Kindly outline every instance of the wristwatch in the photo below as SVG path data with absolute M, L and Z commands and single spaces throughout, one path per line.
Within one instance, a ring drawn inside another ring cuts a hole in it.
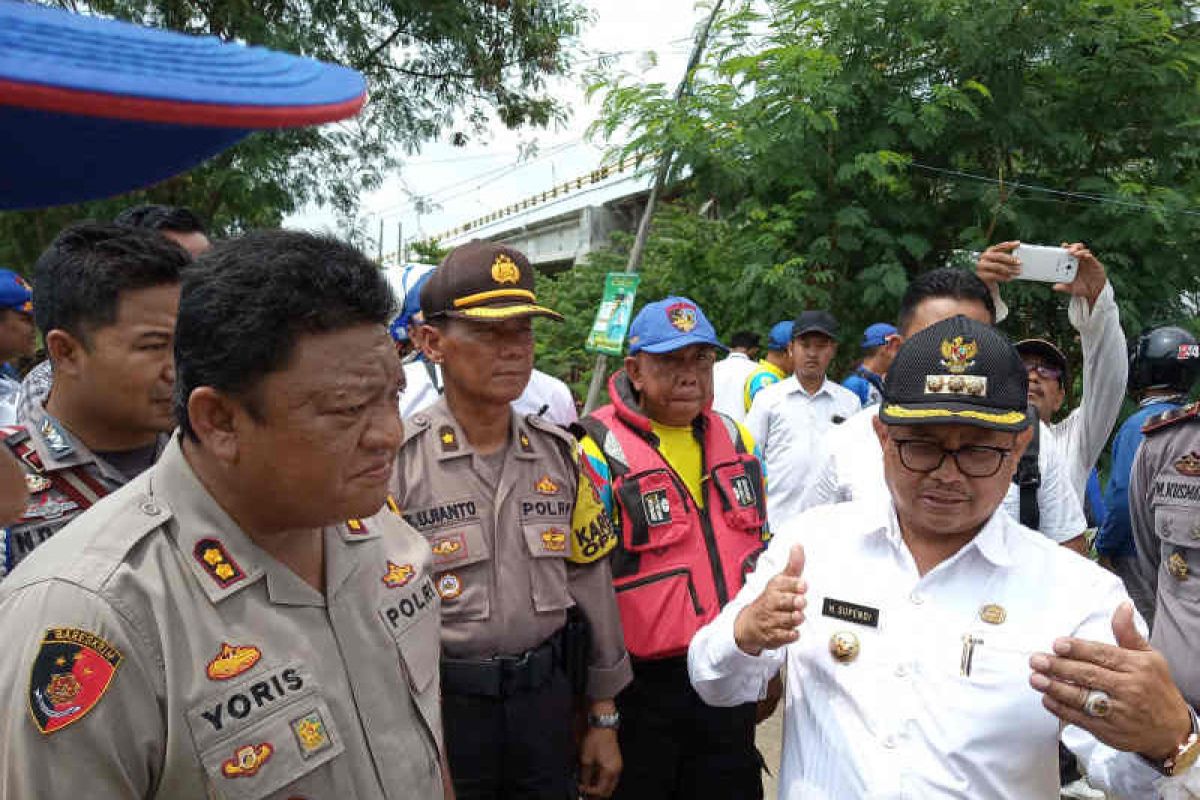
M 588 723 L 590 727 L 615 730 L 619 728 L 620 720 L 620 716 L 618 712 L 603 714 L 588 714 Z
M 1178 776 L 1188 771 L 1200 756 L 1200 734 L 1193 732 L 1178 748 L 1174 754 L 1163 762 L 1160 769 L 1166 775 L 1172 777 Z

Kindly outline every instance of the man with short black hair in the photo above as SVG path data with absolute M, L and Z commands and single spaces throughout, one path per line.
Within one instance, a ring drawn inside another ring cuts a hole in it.
M 179 297 L 180 271 L 190 262 L 186 253 L 175 244 L 150 231 L 115 224 L 82 223 L 64 229 L 34 265 L 34 315 L 55 370 L 55 382 L 45 402 L 28 397 L 19 405 L 17 427 L 8 429 L 4 442 L 23 462 L 33 496 L 20 521 L 5 530 L 3 570 L 7 571 L 81 512 L 155 463 L 174 425 L 172 402 L 175 375 L 172 348 Z
M 713 409 L 741 422 L 745 416 L 744 392 L 745 382 L 757 368 L 757 356 L 759 348 L 759 336 L 751 331 L 739 331 L 730 338 L 728 355 L 713 366 L 714 395 L 713 400 Z
M 226 242 L 189 270 L 184 280 L 175 346 L 179 374 L 174 409 L 180 427 L 160 461 L 34 553 L 0 587 L 0 687 L 5 746 L 0 754 L 0 783 L 12 798 L 93 796 L 111 798 L 311 797 L 432 800 L 448 795 L 443 769 L 438 668 L 439 604 L 429 571 L 429 548 L 401 519 L 387 493 L 403 429 L 395 407 L 403 375 L 386 331 L 394 298 L 375 264 L 346 244 L 306 234 L 272 231 Z
M 142 204 L 125 209 L 114 219 L 115 223 L 154 230 L 180 245 L 195 259 L 213 247 L 203 223 L 195 213 L 186 207 L 169 206 L 158 204 Z

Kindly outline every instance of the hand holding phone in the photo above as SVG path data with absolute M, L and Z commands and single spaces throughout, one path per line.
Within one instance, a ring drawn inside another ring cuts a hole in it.
M 1068 284 L 1075 280 L 1079 264 L 1077 258 L 1062 247 L 1021 244 L 1011 252 L 1020 262 L 1020 272 L 1015 278 L 1043 282 Z

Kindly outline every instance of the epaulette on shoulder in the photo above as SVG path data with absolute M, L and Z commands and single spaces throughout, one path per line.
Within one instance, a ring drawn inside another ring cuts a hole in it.
M 1200 402 L 1195 402 L 1188 405 L 1173 409 L 1151 417 L 1146 420 L 1141 429 L 1143 435 L 1148 435 L 1162 431 L 1172 426 L 1192 420 L 1200 419 Z
M 429 429 L 431 425 L 431 420 L 429 416 L 421 411 L 403 420 L 404 431 L 403 436 L 403 444 L 406 444 L 410 441 L 419 436 Z
M 541 431 L 549 433 L 569 444 L 574 446 L 576 442 L 575 437 L 569 431 L 539 415 L 532 414 L 525 417 L 526 421 L 533 427 Z

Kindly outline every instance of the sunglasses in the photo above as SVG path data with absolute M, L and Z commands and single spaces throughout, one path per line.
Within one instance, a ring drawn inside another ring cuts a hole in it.
M 1062 369 L 1032 362 L 1023 362 L 1026 372 L 1033 372 L 1040 378 L 1046 380 L 1061 380 L 1063 372 Z

